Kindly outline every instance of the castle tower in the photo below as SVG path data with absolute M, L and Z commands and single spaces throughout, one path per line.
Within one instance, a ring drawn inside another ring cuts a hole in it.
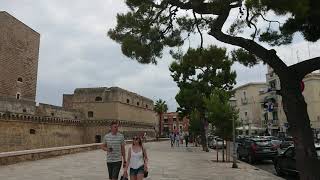
M 0 97 L 11 98 L 22 100 L 31 101 L 35 102 L 36 92 L 37 75 L 38 63 L 39 47 L 40 39 L 40 34 L 35 31 L 17 19 L 6 12 L 1 11 L 0 14 Z

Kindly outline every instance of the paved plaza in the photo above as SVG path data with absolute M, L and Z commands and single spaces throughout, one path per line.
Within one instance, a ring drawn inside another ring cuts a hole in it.
M 171 148 L 169 142 L 165 141 L 166 142 L 154 142 L 146 143 L 145 146 L 148 152 L 150 161 L 149 173 L 150 177 L 146 178 L 146 180 L 252 180 L 278 180 L 282 179 L 272 174 L 242 162 L 238 164 L 240 169 L 231 169 L 231 163 L 218 163 L 211 161 L 215 159 L 215 152 L 202 152 L 200 147 L 189 147 L 187 148 L 183 146 Z M 100 150 L 91 151 L 35 161 L 24 162 L 6 166 L 0 166 L 0 180 L 101 180 L 108 179 L 104 152 Z

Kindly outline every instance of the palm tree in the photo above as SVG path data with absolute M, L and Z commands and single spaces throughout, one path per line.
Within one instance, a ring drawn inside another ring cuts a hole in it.
M 164 112 L 165 114 L 168 110 L 168 108 L 165 100 L 164 102 L 162 99 L 158 99 L 160 100 L 157 100 L 154 107 L 154 111 L 157 112 L 157 113 L 159 117 L 159 137 L 161 134 L 161 118 Z

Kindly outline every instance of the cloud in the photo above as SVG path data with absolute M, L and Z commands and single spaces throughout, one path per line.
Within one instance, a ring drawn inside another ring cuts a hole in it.
M 153 65 L 142 65 L 133 60 L 127 58 L 121 52 L 120 45 L 116 43 L 107 37 L 107 30 L 116 26 L 116 13 L 127 12 L 127 8 L 123 0 L 96 0 L 92 1 L 78 0 L 58 0 L 52 1 L 46 0 L 38 1 L 24 0 L 14 1 L 0 0 L 1 9 L 8 12 L 41 34 L 40 53 L 38 71 L 37 98 L 37 102 L 59 105 L 62 103 L 62 94 L 67 93 L 73 93 L 74 89 L 79 87 L 118 86 L 155 100 L 161 98 L 167 102 L 170 111 L 175 111 L 177 106 L 174 98 L 178 90 L 170 75 L 168 67 L 172 61 L 168 54 L 164 54 L 164 58 L 160 60 L 157 66 Z M 289 64 L 297 61 L 297 53 L 301 60 L 310 57 L 319 56 L 319 43 L 312 44 L 301 41 L 295 41 L 292 46 L 284 46 L 277 49 L 280 56 Z M 236 63 L 233 67 L 237 72 L 237 86 L 252 81 L 256 82 L 265 80 L 266 66 L 260 65 L 250 69 Z M 214 44 L 234 49 L 236 47 L 219 42 L 210 36 L 205 35 L 205 45 Z M 190 43 L 192 47 L 197 47 L 199 42 L 197 34 L 190 39 Z M 187 41 L 185 47 L 189 47 Z

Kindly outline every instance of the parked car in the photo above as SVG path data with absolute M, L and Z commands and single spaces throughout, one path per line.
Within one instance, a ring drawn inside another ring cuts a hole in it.
M 249 139 L 245 139 L 242 143 L 238 145 L 237 152 L 238 159 L 240 159 L 244 158 L 251 164 L 258 160 L 272 160 L 277 156 L 278 152 L 277 148 L 276 147 L 272 145 L 271 141 L 264 138 L 247 138 Z
M 211 148 L 215 149 L 219 149 L 224 147 L 226 146 L 226 142 L 224 142 L 224 146 L 223 145 L 223 140 L 221 138 L 214 136 L 216 137 L 211 137 L 209 138 L 208 136 L 208 146 Z
M 274 167 L 276 171 L 277 175 L 281 176 L 285 174 L 298 175 L 299 173 L 296 168 L 296 163 L 295 150 L 294 146 L 290 146 L 290 147 L 286 149 L 283 153 L 279 154 L 274 160 Z M 320 158 L 320 145 L 318 144 L 315 145 L 318 158 L 319 160 Z

